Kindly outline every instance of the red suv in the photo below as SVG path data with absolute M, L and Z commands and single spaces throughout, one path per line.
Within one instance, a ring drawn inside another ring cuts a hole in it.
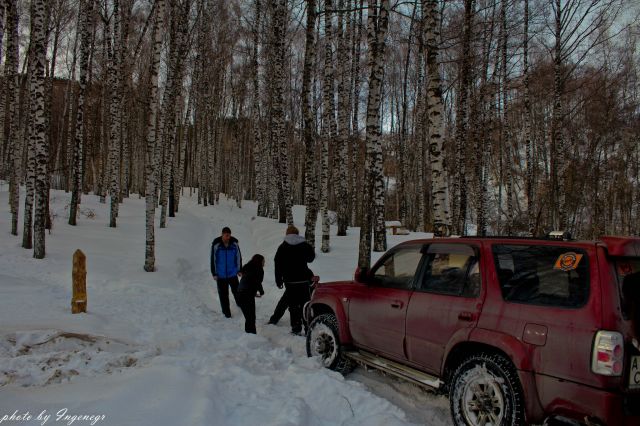
M 640 425 L 640 307 L 640 238 L 604 237 L 597 241 L 501 238 L 452 238 L 409 241 L 392 248 L 368 271 L 356 271 L 355 280 L 319 284 L 305 310 L 305 317 L 309 324 L 306 344 L 308 356 L 320 356 L 326 367 L 346 373 L 357 363 L 367 364 L 412 381 L 448 392 L 453 420 L 456 425 L 517 425 L 547 421 L 567 421 L 589 424 Z

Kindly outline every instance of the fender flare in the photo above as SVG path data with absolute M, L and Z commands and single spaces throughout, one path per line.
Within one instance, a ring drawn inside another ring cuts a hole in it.
M 532 371 L 531 358 L 532 354 L 530 349 L 527 348 L 525 344 L 513 336 L 481 328 L 474 328 L 469 337 L 469 342 L 474 343 L 481 343 L 495 348 L 502 351 L 510 358 L 517 370 Z
M 503 353 L 511 360 L 517 370 L 525 397 L 525 409 L 529 420 L 541 420 L 544 416 L 544 411 L 540 401 L 536 382 L 531 361 L 533 355 L 531 348 L 513 336 L 486 329 L 476 328 L 471 331 L 468 342 L 459 342 L 459 344 L 478 344 L 490 347 Z M 447 360 L 451 353 L 458 345 L 448 348 L 447 355 Z
M 336 295 L 325 294 L 323 295 L 314 295 L 313 299 L 309 304 L 308 318 L 311 319 L 323 313 L 333 313 L 336 317 L 339 327 L 340 341 L 343 345 L 350 344 L 352 340 L 348 325 L 348 317 L 344 306 Z

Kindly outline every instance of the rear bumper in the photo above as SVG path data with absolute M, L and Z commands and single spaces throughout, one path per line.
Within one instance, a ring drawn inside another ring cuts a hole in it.
M 538 376 L 538 387 L 543 408 L 548 415 L 559 415 L 583 422 L 588 421 L 594 424 L 615 425 L 623 426 L 640 425 L 640 393 L 625 394 L 594 388 L 579 384 L 560 380 L 554 378 Z M 548 395 L 555 399 L 546 399 L 544 395 Z

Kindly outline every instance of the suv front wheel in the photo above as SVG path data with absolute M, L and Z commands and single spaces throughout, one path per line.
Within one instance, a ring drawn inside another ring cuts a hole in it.
M 489 353 L 478 353 L 465 358 L 455 371 L 452 377 L 449 394 L 452 416 L 455 424 L 459 426 L 468 425 L 472 426 L 489 425 L 495 426 L 518 425 L 524 424 L 524 400 L 523 393 L 516 370 L 509 360 L 502 355 Z
M 320 356 L 324 366 L 332 370 L 345 374 L 349 373 L 353 367 L 351 361 L 344 356 L 342 347 L 339 340 L 338 323 L 335 315 L 327 313 L 318 316 L 311 321 L 307 335 L 306 344 L 307 354 L 309 357 Z

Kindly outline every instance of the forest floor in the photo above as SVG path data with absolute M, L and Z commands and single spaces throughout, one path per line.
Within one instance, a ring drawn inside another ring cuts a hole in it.
M 410 424 L 451 425 L 447 399 L 373 371 L 358 369 L 346 377 L 321 367 L 319 360 L 305 356 L 305 338 L 289 334 L 288 313 L 277 326 L 265 325 L 281 294 L 273 279 L 273 255 L 283 238 L 285 225 L 256 216 L 256 203 L 244 202 L 241 208 L 223 198 L 219 205 L 204 207 L 185 190 L 177 217 L 168 219 L 167 229 L 156 229 L 156 273 L 143 272 L 145 244 L 144 200 L 134 195 L 121 205 L 117 229 L 108 228 L 109 207 L 93 195 L 83 195 L 77 227 L 67 226 L 69 194 L 57 190 L 51 193 L 52 232 L 47 237 L 46 259 L 33 259 L 31 250 L 21 249 L 22 236 L 11 236 L 7 183 L 0 182 L 0 424 L 197 425 L 405 425 Z M 264 286 L 266 295 L 256 300 L 257 336 L 243 333 L 243 314 L 233 305 L 231 319 L 223 318 L 209 267 L 210 242 L 228 225 L 239 242 L 245 262 L 256 252 L 267 257 Z M 332 227 L 331 252 L 318 255 L 311 267 L 322 281 L 352 278 L 357 259 L 358 229 L 350 229 L 347 237 L 336 237 Z M 72 259 L 75 249 L 81 249 L 87 257 L 88 313 L 70 314 Z M 424 234 L 388 237 L 389 246 Z M 295 224 L 303 225 L 304 207 L 294 209 Z

